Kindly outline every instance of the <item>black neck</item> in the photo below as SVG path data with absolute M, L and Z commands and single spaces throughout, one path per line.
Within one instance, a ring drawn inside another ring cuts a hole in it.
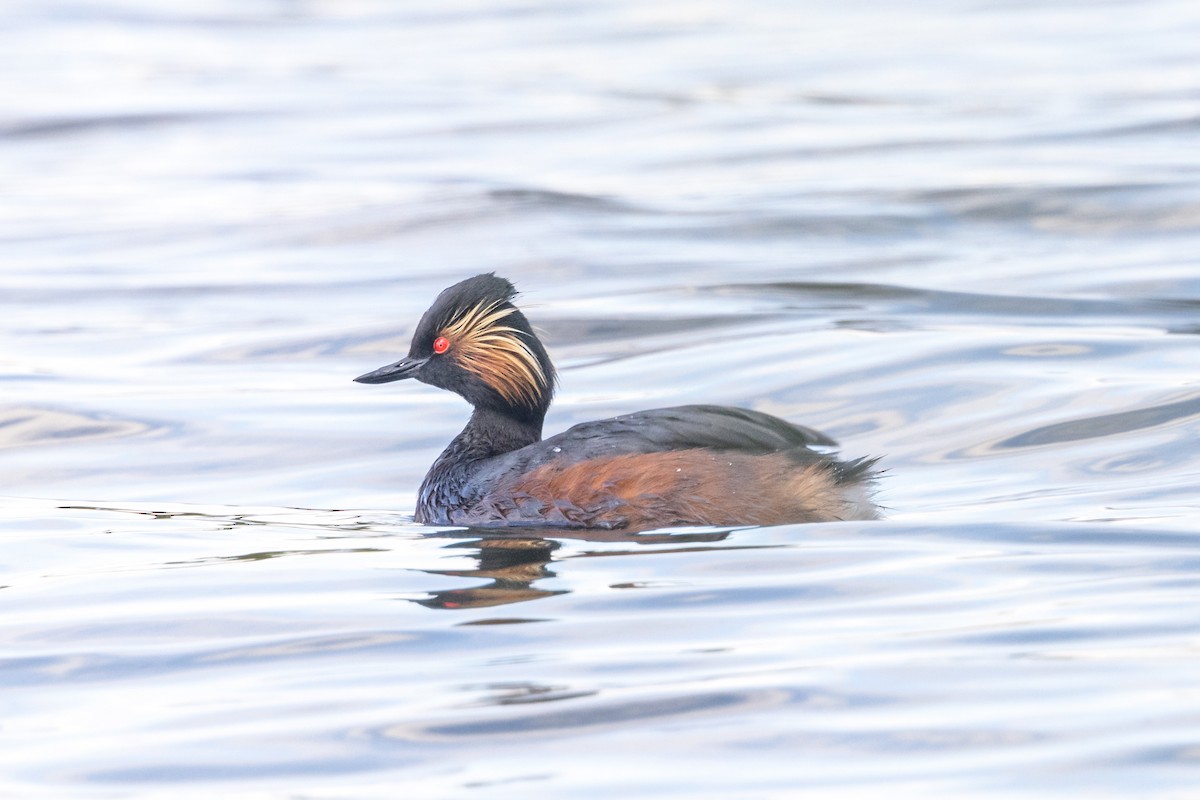
M 420 488 L 415 521 L 436 524 L 453 524 L 451 510 L 464 501 L 472 476 L 484 460 L 533 444 L 541 439 L 542 419 L 540 414 L 533 420 L 521 421 L 496 410 L 476 408 L 465 428 L 449 445 L 432 465 Z
M 458 459 L 472 461 L 506 453 L 540 441 L 542 433 L 542 416 L 521 420 L 498 411 L 485 408 L 476 408 L 465 428 L 451 443 L 446 452 L 454 450 Z
M 453 439 L 435 462 L 426 478 L 426 484 L 443 476 L 456 473 L 461 475 L 471 471 L 471 465 L 488 458 L 516 450 L 540 440 L 542 426 L 540 417 L 533 421 L 521 421 L 501 412 L 484 408 L 476 408 L 464 430 Z

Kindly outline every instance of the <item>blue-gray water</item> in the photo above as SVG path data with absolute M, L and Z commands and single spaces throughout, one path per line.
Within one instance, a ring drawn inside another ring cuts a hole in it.
M 0 10 L 0 585 L 0 795 L 16 797 L 732 797 L 1193 796 L 1200 779 L 1200 58 L 1200 5 L 1180 2 L 517 2 L 16 2 Z M 413 525 L 414 491 L 430 461 L 466 419 L 462 401 L 423 385 L 358 386 L 350 378 L 401 355 L 418 315 L 445 284 L 491 269 L 516 281 L 563 374 L 548 428 L 652 406 L 708 401 L 763 409 L 831 433 L 848 456 L 883 455 L 886 522 L 509 540 Z

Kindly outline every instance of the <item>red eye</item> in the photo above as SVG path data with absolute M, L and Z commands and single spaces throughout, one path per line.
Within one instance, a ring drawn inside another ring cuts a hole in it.
M 432 347 L 435 354 L 443 354 L 449 349 L 450 343 L 446 337 L 439 337 L 434 340 Z

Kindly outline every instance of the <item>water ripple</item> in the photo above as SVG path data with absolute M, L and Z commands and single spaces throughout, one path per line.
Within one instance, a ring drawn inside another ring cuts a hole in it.
M 89 441 L 140 436 L 163 431 L 165 426 L 144 421 L 117 418 L 101 413 L 87 413 L 58 408 L 29 406 L 10 406 L 0 409 L 0 449 L 25 447 L 33 445 L 76 445 Z
M 1139 430 L 1180 423 L 1200 414 L 1200 395 L 1183 400 L 1120 412 L 1076 419 L 1035 428 L 999 442 L 994 446 L 998 449 L 1008 449 L 1044 446 L 1101 437 L 1115 436 Z

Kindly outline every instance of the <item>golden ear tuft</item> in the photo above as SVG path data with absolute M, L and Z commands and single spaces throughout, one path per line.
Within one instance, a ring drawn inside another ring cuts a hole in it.
M 504 300 L 479 303 L 441 330 L 440 334 L 451 342 L 450 353 L 459 365 L 486 383 L 509 403 L 534 408 L 538 405 L 547 387 L 547 377 L 539 360 L 525 340 L 526 334 L 515 328 L 500 323 L 517 310 L 511 306 L 503 307 Z

